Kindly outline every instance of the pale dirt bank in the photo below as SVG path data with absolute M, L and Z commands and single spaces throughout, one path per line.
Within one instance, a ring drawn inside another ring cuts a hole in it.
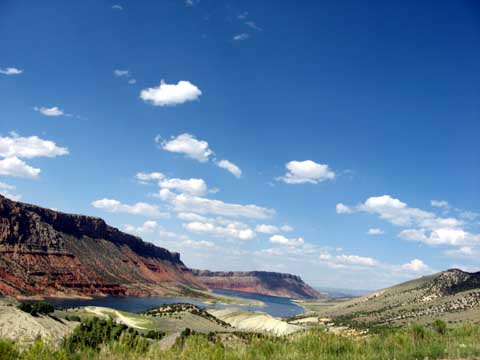
M 36 338 L 40 337 L 48 341 L 56 342 L 60 340 L 66 335 L 70 333 L 79 323 L 55 319 L 49 316 L 40 315 L 35 317 L 18 309 L 11 304 L 0 302 L 0 338 L 5 338 L 23 344 L 29 344 L 34 342 Z
M 211 310 L 207 311 L 211 314 L 221 320 L 240 330 L 255 332 L 264 332 L 279 336 L 283 335 L 287 335 L 304 329 L 304 327 L 291 324 L 261 312 L 254 312 L 246 311 L 236 308 L 226 308 L 228 309 Z

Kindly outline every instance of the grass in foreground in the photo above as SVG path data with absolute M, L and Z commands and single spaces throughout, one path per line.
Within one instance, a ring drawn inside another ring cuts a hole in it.
M 366 337 L 357 338 L 335 335 L 318 328 L 288 337 L 279 338 L 249 334 L 237 334 L 241 341 L 229 344 L 219 341 L 219 336 L 215 334 L 203 335 L 185 331 L 171 350 L 159 351 L 158 340 L 149 339 L 132 332 L 121 326 L 121 330 L 109 321 L 105 328 L 100 323 L 95 326 L 91 323 L 84 326 L 65 341 L 61 347 L 56 349 L 39 340 L 29 348 L 22 351 L 16 344 L 0 339 L 0 359 L 4 360 L 23 359 L 27 360 L 76 359 L 80 360 L 121 359 L 125 360 L 182 359 L 225 359 L 229 360 L 246 359 L 356 359 L 454 359 L 480 356 L 480 326 L 467 324 L 454 329 L 447 329 L 440 321 L 428 328 L 416 325 L 401 329 L 392 330 Z

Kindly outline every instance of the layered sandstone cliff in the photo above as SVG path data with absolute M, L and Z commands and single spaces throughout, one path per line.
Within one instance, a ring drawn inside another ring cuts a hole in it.
M 200 282 L 208 288 L 230 290 L 274 296 L 288 297 L 296 299 L 304 299 L 321 298 L 322 295 L 304 282 L 299 276 L 283 273 L 261 271 L 241 272 L 214 272 L 206 270 L 192 270 L 192 272 Z
M 145 242 L 139 238 L 122 232 L 108 225 L 101 219 L 87 216 L 67 214 L 35 206 L 12 201 L 0 195 L 0 295 L 140 295 L 154 295 L 180 291 L 185 287 L 203 288 L 181 261 L 178 254 Z

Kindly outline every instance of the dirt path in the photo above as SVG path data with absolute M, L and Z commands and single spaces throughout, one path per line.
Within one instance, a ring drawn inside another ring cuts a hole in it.
M 89 306 L 84 308 L 87 311 L 93 313 L 102 317 L 106 317 L 110 316 L 119 322 L 130 327 L 139 329 L 148 330 L 149 328 L 144 326 L 147 320 L 139 319 L 132 318 L 124 315 L 120 312 L 114 309 L 99 307 Z

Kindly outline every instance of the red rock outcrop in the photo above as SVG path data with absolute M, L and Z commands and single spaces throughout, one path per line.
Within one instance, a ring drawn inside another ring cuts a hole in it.
M 180 255 L 143 241 L 138 237 L 127 234 L 107 225 L 102 219 L 87 216 L 67 214 L 35 206 L 12 201 L 0 195 L 0 295 L 43 295 L 47 296 L 108 295 L 161 295 L 169 292 L 178 293 L 185 287 L 204 288 L 180 260 Z
M 322 298 L 324 296 L 308 285 L 298 276 L 290 274 L 282 273 L 261 271 L 241 272 L 214 272 L 206 270 L 192 270 L 192 272 L 200 282 L 208 288 L 229 290 L 275 296 L 287 297 L 297 299 L 303 299 Z

